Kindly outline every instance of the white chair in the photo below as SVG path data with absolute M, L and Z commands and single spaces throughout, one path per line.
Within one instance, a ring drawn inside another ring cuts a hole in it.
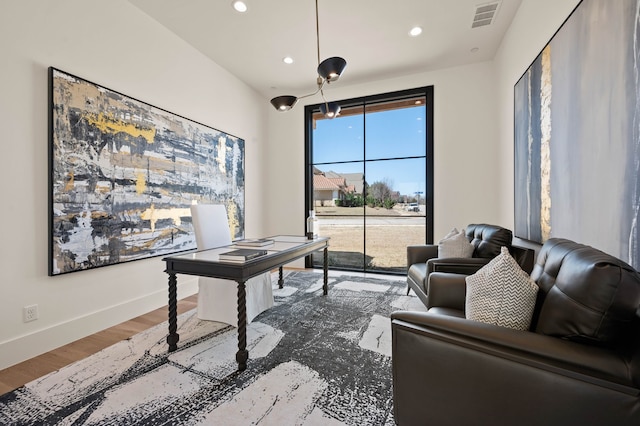
M 237 285 L 235 281 L 204 277 L 199 277 L 199 287 L 197 313 L 199 319 L 221 322 L 237 327 Z M 224 205 L 204 205 L 191 205 L 191 212 L 198 250 L 204 250 L 232 244 L 230 231 L 226 209 Z M 251 322 L 257 315 L 273 306 L 271 275 L 269 272 L 250 279 L 246 283 L 246 301 L 247 323 Z

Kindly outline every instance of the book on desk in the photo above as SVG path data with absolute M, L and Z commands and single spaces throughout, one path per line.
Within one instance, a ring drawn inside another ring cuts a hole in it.
M 262 238 L 264 239 L 248 239 L 240 240 L 233 243 L 238 246 L 255 247 L 261 247 L 268 246 L 274 244 L 274 240 L 270 239 L 266 239 Z
M 243 262 L 263 256 L 267 254 L 267 250 L 249 249 L 237 249 L 233 250 L 219 254 L 219 258 L 221 261 L 238 262 Z

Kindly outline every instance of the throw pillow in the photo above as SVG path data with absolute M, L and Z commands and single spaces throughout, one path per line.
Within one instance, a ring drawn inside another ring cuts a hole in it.
M 476 273 L 466 278 L 467 290 L 465 304 L 466 318 L 472 320 L 525 331 L 529 329 L 535 305 L 538 289 L 537 285 L 512 257 L 506 247 L 501 247 L 501 253 Z
M 474 250 L 474 245 L 469 242 L 465 234 L 464 228 L 461 232 L 441 241 L 438 246 L 438 258 L 471 258 Z
M 439 244 L 443 241 L 450 238 L 455 235 L 459 234 L 459 232 L 455 226 L 451 231 L 444 236 L 439 242 Z

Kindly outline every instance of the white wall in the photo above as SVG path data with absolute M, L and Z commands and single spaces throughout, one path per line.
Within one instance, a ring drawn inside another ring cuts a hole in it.
M 263 204 L 263 189 L 258 186 L 263 172 L 263 149 L 267 132 L 267 102 L 237 79 L 193 49 L 125 0 L 104 1 L 64 0 L 45 0 L 3 1 L 0 5 L 0 53 L 3 59 L 0 83 L 0 123 L 3 157 L 0 172 L 2 184 L 2 206 L 0 218 L 4 230 L 0 252 L 2 276 L 0 283 L 0 369 L 164 305 L 167 301 L 167 279 L 160 257 L 53 277 L 47 277 L 48 219 L 48 185 L 47 68 L 52 66 L 175 113 L 243 138 L 246 143 L 246 235 L 262 235 L 264 216 L 256 213 Z M 40 317 L 36 322 L 22 323 L 22 307 L 38 303 Z M 179 277 L 179 297 L 194 293 L 197 289 L 194 279 Z
M 422 73 L 400 78 L 341 88 L 341 82 L 348 82 L 348 67 L 342 79 L 327 91 L 327 95 L 332 101 L 432 85 L 434 86 L 434 169 L 434 228 L 435 238 L 445 235 L 453 226 L 460 228 L 474 222 L 501 223 L 499 186 L 500 170 L 496 167 L 498 131 L 496 120 L 497 102 L 495 94 L 496 84 L 492 61 L 473 65 Z M 292 110 L 283 114 L 272 109 L 269 118 L 269 144 L 268 157 L 271 170 L 267 178 L 269 188 L 288 188 L 292 191 L 270 192 L 267 211 L 271 213 L 265 226 L 267 233 L 304 233 L 304 107 L 299 104 Z M 313 97 L 308 103 L 317 103 L 319 98 Z M 310 75 L 310 85 L 314 82 Z
M 348 80 L 348 67 L 342 79 L 327 92 L 332 101 L 430 85 L 434 85 L 434 150 L 435 162 L 434 191 L 434 239 L 443 235 L 455 226 L 460 228 L 471 222 L 485 222 L 497 224 L 513 229 L 514 190 L 513 181 L 513 86 L 579 2 L 579 0 L 523 0 L 494 60 L 489 62 L 417 74 L 397 79 L 381 81 L 345 88 L 340 85 Z M 290 188 L 291 191 L 270 192 L 265 229 L 268 233 L 299 233 L 304 231 L 304 146 L 303 107 L 300 103 L 291 111 L 282 114 L 272 109 L 269 116 L 269 141 L 268 160 L 271 170 L 267 178 L 268 188 Z M 319 102 L 316 98 L 311 98 L 307 104 Z
M 1 169 L 3 199 L 0 220 L 5 227 L 0 252 L 3 276 L 0 282 L 0 369 L 166 304 L 166 278 L 161 260 L 157 258 L 54 277 L 47 277 L 47 150 L 47 67 L 53 66 L 170 111 L 244 138 L 246 142 L 247 212 L 246 235 L 304 232 L 304 151 L 303 104 L 285 115 L 272 109 L 267 101 L 124 0 L 89 2 L 81 0 L 23 0 L 0 3 L 0 52 L 4 58 L 0 86 L 0 121 L 5 152 Z M 513 227 L 513 85 L 575 6 L 579 0 L 524 0 L 494 61 L 419 74 L 350 87 L 332 86 L 327 95 L 336 100 L 430 85 L 434 85 L 435 95 L 435 218 L 435 237 L 443 235 L 452 227 L 479 221 Z M 22 306 L 38 303 L 41 319 L 27 324 L 22 322 Z M 195 280 L 179 279 L 181 297 L 196 291 Z M 342 81 L 348 81 L 348 68 Z

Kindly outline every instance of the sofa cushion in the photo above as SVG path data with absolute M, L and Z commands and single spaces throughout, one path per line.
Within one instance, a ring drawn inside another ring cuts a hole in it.
M 438 258 L 470 258 L 472 255 L 475 247 L 469 242 L 465 233 L 464 228 L 462 231 L 448 238 L 441 240 L 438 246 Z
M 610 345 L 626 332 L 640 304 L 640 275 L 630 266 L 622 261 L 594 248 L 565 239 L 551 238 L 543 245 L 532 273 L 532 277 L 541 289 L 540 299 L 532 328 L 535 332 L 581 342 L 602 345 Z
M 512 241 L 512 234 L 511 230 L 494 225 L 486 224 L 469 224 L 466 229 L 467 238 L 475 247 L 473 257 L 485 258 L 492 259 L 501 253 L 501 247 L 505 247 L 510 248 Z
M 518 330 L 525 330 L 529 329 L 538 291 L 538 287 L 528 274 L 522 270 L 518 264 L 511 256 L 507 248 L 503 246 L 501 253 L 476 273 L 466 278 L 467 290 L 465 304 L 466 319 L 502 326 Z

